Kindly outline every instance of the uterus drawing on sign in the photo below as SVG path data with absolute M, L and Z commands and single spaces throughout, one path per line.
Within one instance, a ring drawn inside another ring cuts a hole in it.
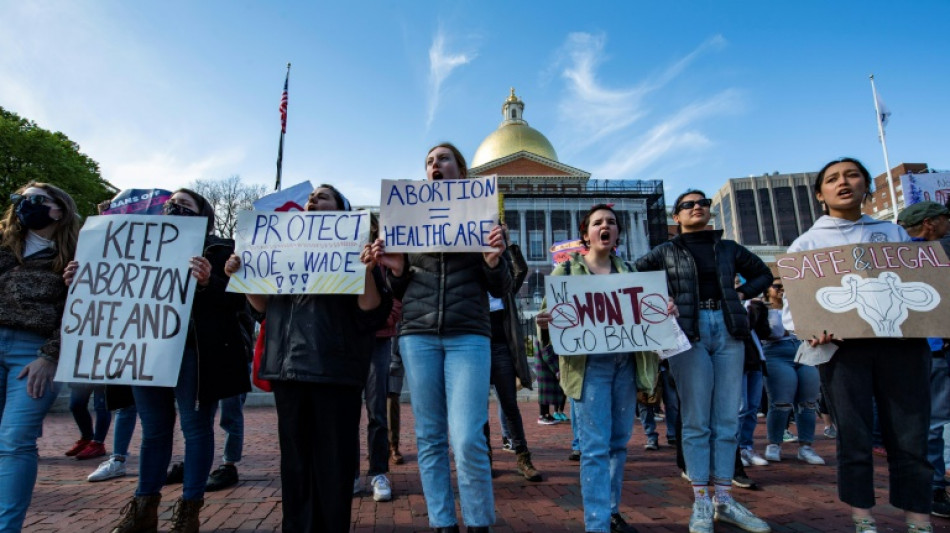
M 940 302 L 940 296 L 936 289 L 930 285 L 922 282 L 903 282 L 896 273 L 888 271 L 882 273 L 876 278 L 863 278 L 854 274 L 844 275 L 841 279 L 841 286 L 823 288 L 816 291 L 816 299 L 823 308 L 831 312 L 840 313 L 856 310 L 859 316 L 871 326 L 876 337 L 902 337 L 901 325 L 908 317 L 908 311 L 929 311 L 937 307 Z

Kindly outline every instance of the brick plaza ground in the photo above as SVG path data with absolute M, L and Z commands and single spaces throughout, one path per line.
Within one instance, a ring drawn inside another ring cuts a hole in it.
M 494 481 L 497 520 L 494 532 L 584 532 L 583 515 L 578 476 L 578 463 L 568 462 L 571 436 L 570 425 L 542 426 L 536 425 L 537 408 L 534 402 L 520 403 L 535 466 L 546 476 L 542 483 L 529 483 L 516 473 L 516 455 L 500 450 L 500 429 L 494 404 L 490 410 L 496 471 L 501 473 Z M 136 488 L 140 426 L 133 438 L 129 463 L 130 476 L 98 483 L 87 483 L 86 476 L 97 466 L 98 460 L 78 461 L 62 456 L 79 435 L 70 414 L 53 412 L 46 420 L 43 438 L 38 442 L 41 456 L 39 475 L 24 532 L 107 532 Z M 796 443 L 784 445 L 782 463 L 747 468 L 749 475 L 762 486 L 758 491 L 735 489 L 734 495 L 779 532 L 853 532 L 848 509 L 836 499 L 834 441 L 820 438 L 814 447 L 828 462 L 828 466 L 810 466 L 795 459 Z M 208 494 L 201 515 L 202 531 L 252 532 L 281 530 L 279 463 L 276 416 L 272 407 L 246 408 L 245 456 L 239 467 L 241 482 L 234 488 Z M 675 467 L 675 449 L 665 445 L 665 425 L 659 422 L 662 446 L 659 451 L 645 451 L 643 430 L 636 421 L 625 471 L 621 512 L 640 532 L 686 533 L 692 492 Z M 361 533 L 429 531 L 426 510 L 417 469 L 410 404 L 402 404 L 402 447 L 407 464 L 391 467 L 394 500 L 377 504 L 367 492 L 352 501 L 353 531 Z M 906 531 L 900 512 L 886 503 L 887 471 L 885 458 L 876 457 L 875 485 L 879 504 L 875 510 L 880 531 Z M 164 489 L 159 530 L 167 531 L 173 501 L 180 496 L 180 484 Z M 760 423 L 756 435 L 756 449 L 761 453 L 765 446 L 764 423 Z M 935 531 L 950 531 L 949 520 L 934 518 Z M 181 460 L 183 441 L 177 438 L 173 460 Z M 224 434 L 216 427 L 216 444 L 219 456 Z M 740 531 L 730 526 L 717 525 L 717 532 Z M 365 414 L 362 443 L 365 457 Z M 106 446 L 111 450 L 111 432 Z

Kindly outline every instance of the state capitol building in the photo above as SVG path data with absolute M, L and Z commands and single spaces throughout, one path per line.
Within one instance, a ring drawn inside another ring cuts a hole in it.
M 594 179 L 589 172 L 560 162 L 553 146 L 542 133 L 529 126 L 523 117 L 525 105 L 513 90 L 502 106 L 503 119 L 499 127 L 484 139 L 470 161 L 469 176 L 497 176 L 499 190 L 504 198 L 504 220 L 508 225 L 511 241 L 519 244 L 531 271 L 518 295 L 526 310 L 536 310 L 543 294 L 543 276 L 551 272 L 554 266 L 549 249 L 553 244 L 579 238 L 580 220 L 590 207 L 600 203 L 613 204 L 623 229 L 617 254 L 624 260 L 633 261 L 668 239 L 668 231 L 662 180 L 632 180 Z

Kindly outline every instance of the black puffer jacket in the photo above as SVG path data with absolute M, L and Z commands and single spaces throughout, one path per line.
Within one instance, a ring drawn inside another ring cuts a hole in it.
M 395 297 L 403 303 L 403 318 L 399 331 L 399 335 L 424 334 L 450 335 L 473 334 L 491 337 L 491 328 L 487 292 L 498 298 L 511 291 L 512 279 L 507 259 L 503 255 L 494 269 L 485 263 L 482 253 L 427 253 L 423 254 L 409 254 L 403 276 L 396 277 L 390 272 L 389 277 Z
M 370 357 L 375 343 L 375 331 L 384 325 L 392 307 L 392 297 L 379 270 L 374 268 L 373 277 L 382 297 L 380 305 L 373 310 L 359 309 L 358 296 L 341 294 L 269 296 L 266 312 L 265 347 L 258 374 L 260 379 L 279 381 L 296 381 L 356 386 L 365 385 L 369 369 Z
M 724 301 L 722 310 L 725 323 L 730 334 L 737 338 L 748 338 L 750 330 L 747 312 L 738 297 L 737 292 L 741 292 L 747 297 L 758 295 L 768 288 L 773 278 L 771 271 L 758 257 L 734 241 L 721 239 L 722 230 L 714 230 L 714 250 L 718 267 L 718 277 Z M 692 340 L 700 339 L 697 325 L 699 293 L 695 260 L 682 242 L 678 235 L 671 240 L 658 246 L 636 261 L 637 271 L 653 271 L 666 270 L 668 288 L 675 301 L 680 315 L 678 321 L 685 334 Z M 736 289 L 734 282 L 737 272 L 748 281 Z

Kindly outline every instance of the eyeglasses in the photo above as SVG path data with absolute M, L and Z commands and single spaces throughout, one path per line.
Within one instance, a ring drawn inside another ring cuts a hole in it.
M 37 194 L 31 195 L 11 194 L 10 199 L 13 204 L 18 205 L 22 202 L 27 202 L 33 205 L 51 204 L 55 205 L 55 200 L 48 196 Z
M 678 212 L 685 209 L 692 209 L 693 207 L 698 205 L 699 207 L 706 208 L 710 207 L 712 203 L 712 199 L 704 198 L 703 199 L 692 201 L 686 201 L 681 203 L 677 206 L 676 211 Z

